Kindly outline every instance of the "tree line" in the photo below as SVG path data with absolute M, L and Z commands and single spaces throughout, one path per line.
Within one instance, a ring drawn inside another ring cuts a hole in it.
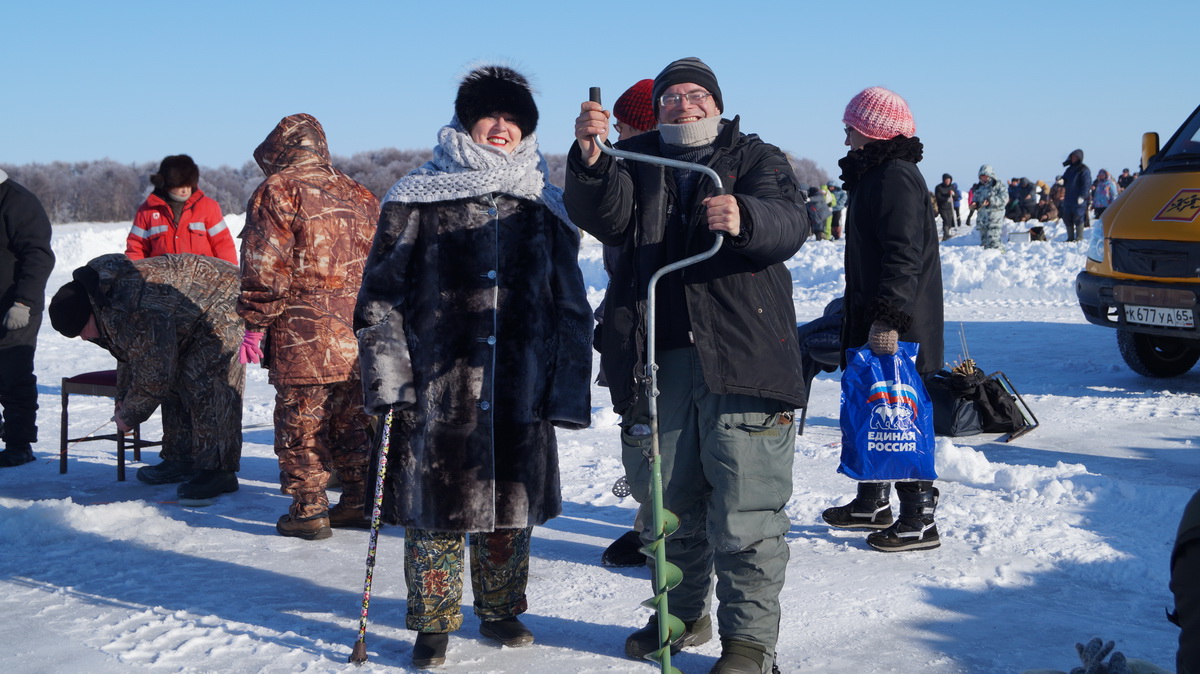
M 153 188 L 148 177 L 158 169 L 158 161 L 124 164 L 107 159 L 97 161 L 37 163 L 20 165 L 0 164 L 0 168 L 40 199 L 52 223 L 131 221 L 136 209 Z M 357 153 L 349 157 L 332 156 L 334 166 L 365 186 L 381 198 L 396 181 L 432 158 L 432 150 L 402 150 L 388 148 Z M 200 167 L 200 190 L 218 202 L 224 213 L 243 213 L 250 196 L 263 179 L 263 173 L 252 160 L 239 167 L 222 166 L 218 168 Z M 828 180 L 827 174 L 810 159 L 789 157 L 800 182 L 809 185 L 822 184 Z M 565 181 L 566 154 L 546 155 L 551 182 L 561 187 Z

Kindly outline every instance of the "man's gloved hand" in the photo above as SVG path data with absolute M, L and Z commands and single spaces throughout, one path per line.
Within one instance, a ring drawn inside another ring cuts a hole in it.
M 1083 666 L 1072 669 L 1070 674 L 1132 674 L 1125 657 L 1121 652 L 1114 653 L 1110 661 L 1107 665 L 1102 662 L 1113 650 L 1115 643 L 1111 641 L 1105 642 L 1097 636 L 1089 641 L 1087 645 L 1077 643 L 1075 647 Z
M 30 308 L 20 303 L 14 303 L 7 312 L 4 318 L 4 327 L 8 330 L 18 330 L 24 328 L 29 324 L 30 316 Z
M 239 348 L 239 363 L 243 364 L 252 363 L 258 364 L 262 361 L 263 354 L 260 343 L 264 335 L 262 331 L 254 331 L 248 330 L 245 331 L 242 343 Z
M 880 321 L 876 321 L 871 324 L 868 340 L 868 344 L 873 353 L 877 355 L 894 355 L 898 349 L 899 334 L 896 329 Z

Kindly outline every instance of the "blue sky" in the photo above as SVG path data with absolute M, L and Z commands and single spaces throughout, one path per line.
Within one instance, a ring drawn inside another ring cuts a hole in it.
M 1080 146 L 1091 169 L 1137 169 L 1141 133 L 1152 130 L 1166 138 L 1199 103 L 1194 29 L 1200 16 L 1200 2 L 1155 0 L 1110 2 L 759 2 L 539 2 L 275 2 L 59 2 L 5 3 L 0 10 L 3 95 L 0 99 L 0 162 L 15 164 L 109 158 L 121 162 L 157 161 L 167 154 L 188 153 L 202 166 L 241 165 L 283 115 L 310 112 L 325 125 L 333 152 L 344 155 L 383 147 L 428 148 L 451 115 L 458 79 L 476 61 L 500 61 L 515 66 L 534 81 L 541 116 L 538 131 L 543 153 L 564 153 L 572 140 L 573 120 L 591 85 L 601 86 L 609 105 L 633 81 L 654 75 L 675 57 L 699 56 L 712 66 L 721 84 L 727 115 L 742 115 L 742 128 L 837 175 L 837 161 L 844 153 L 841 113 L 848 99 L 866 86 L 888 86 L 908 99 L 927 150 L 921 168 L 931 184 L 950 171 L 965 189 L 982 163 L 991 163 L 1001 176 L 1052 180 L 1069 151 Z

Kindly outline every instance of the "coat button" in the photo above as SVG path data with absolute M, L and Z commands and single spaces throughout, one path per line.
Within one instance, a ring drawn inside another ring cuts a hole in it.
M 497 272 L 494 270 L 490 270 L 484 274 L 484 276 L 489 279 L 495 280 L 497 276 Z
M 486 340 L 489 345 L 495 345 L 496 343 L 496 337 L 494 336 L 488 336 Z
M 498 211 L 494 208 L 489 208 L 488 213 L 489 216 L 496 216 Z
M 485 411 L 489 410 L 491 406 L 489 402 L 487 401 L 482 401 L 477 405 L 480 409 Z

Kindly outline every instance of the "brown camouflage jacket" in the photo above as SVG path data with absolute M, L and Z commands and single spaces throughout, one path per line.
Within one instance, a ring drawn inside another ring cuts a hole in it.
M 380 211 L 378 200 L 369 190 L 332 167 L 324 130 L 316 119 L 304 113 L 285 117 L 254 152 L 254 158 L 267 176 L 249 200 L 241 247 L 241 292 L 236 309 L 249 329 L 267 331 L 264 364 L 270 371 L 271 384 L 308 385 L 358 379 L 358 347 L 352 324 L 355 302 Z
M 118 398 L 125 421 L 138 424 L 150 417 L 157 405 L 183 387 L 205 390 L 222 384 L 228 375 L 230 359 L 235 359 L 242 339 L 242 325 L 234 310 L 238 284 L 237 267 L 217 258 L 188 254 L 175 254 L 134 261 L 120 253 L 96 257 L 74 275 L 88 287 L 103 345 L 118 361 Z

